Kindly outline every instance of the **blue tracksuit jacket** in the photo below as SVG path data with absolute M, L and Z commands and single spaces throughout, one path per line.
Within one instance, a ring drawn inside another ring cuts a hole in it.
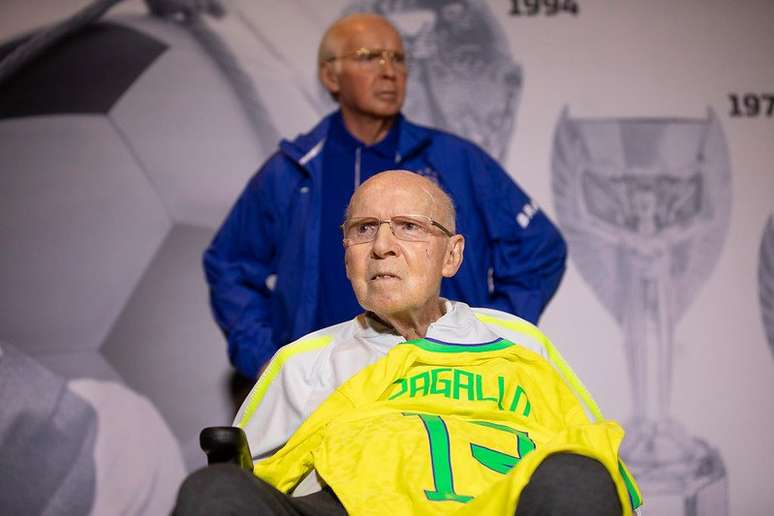
M 254 379 L 261 365 L 281 346 L 315 330 L 319 277 L 319 254 L 326 245 L 342 245 L 338 242 L 320 242 L 322 156 L 330 115 L 309 132 L 291 141 L 285 140 L 249 182 L 204 255 L 204 265 L 214 316 L 227 338 L 230 360 L 241 374 Z M 456 203 L 458 232 L 464 235 L 466 242 L 464 263 L 455 277 L 443 280 L 441 295 L 474 306 L 496 308 L 535 322 L 560 283 L 565 268 L 566 244 L 555 226 L 492 158 L 471 142 L 448 133 L 415 125 L 399 116 L 400 132 L 395 168 L 414 171 L 437 181 Z

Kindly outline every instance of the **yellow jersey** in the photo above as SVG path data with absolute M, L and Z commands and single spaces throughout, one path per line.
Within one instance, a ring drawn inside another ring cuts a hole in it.
M 312 469 L 332 488 L 350 515 L 452 514 L 513 514 L 521 491 L 542 459 L 554 452 L 572 452 L 595 458 L 605 466 L 615 483 L 625 515 L 640 505 L 640 491 L 616 456 L 624 431 L 613 421 L 590 422 L 582 405 L 550 364 L 534 352 L 503 339 L 483 344 L 456 344 L 429 339 L 420 339 L 395 346 L 386 356 L 345 382 L 304 422 L 281 450 L 255 465 L 255 474 L 286 493 L 293 489 Z

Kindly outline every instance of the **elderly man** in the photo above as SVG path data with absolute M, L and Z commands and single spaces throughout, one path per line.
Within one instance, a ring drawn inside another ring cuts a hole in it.
M 279 350 L 238 413 L 235 423 L 245 429 L 255 459 L 255 477 L 235 466 L 212 466 L 192 475 L 181 489 L 177 514 L 442 514 L 459 511 L 464 514 L 516 513 L 520 515 L 629 514 L 639 505 L 639 492 L 615 453 L 624 433 L 618 425 L 600 419 L 592 423 L 584 413 L 582 390 L 566 365 L 560 374 L 528 346 L 545 337 L 530 323 L 493 310 L 473 311 L 466 304 L 439 298 L 442 278 L 455 276 L 463 261 L 465 238 L 456 232 L 453 203 L 432 181 L 407 171 L 389 171 L 374 176 L 358 188 L 349 205 L 343 228 L 346 273 L 365 312 L 352 320 L 315 332 Z M 314 468 L 326 487 L 318 493 L 296 498 L 286 496 Z M 510 328 L 515 342 L 503 339 L 485 323 L 494 321 L 493 328 Z
M 343 250 L 329 245 L 337 236 L 347 202 L 356 187 L 378 171 L 399 167 L 429 177 L 451 194 L 457 209 L 456 231 L 464 235 L 470 253 L 457 274 L 441 283 L 442 295 L 477 306 L 497 308 L 535 322 L 558 286 L 565 267 L 566 249 L 563 239 L 548 219 L 495 161 L 474 144 L 453 135 L 414 125 L 401 116 L 408 66 L 399 32 L 385 19 L 374 14 L 354 14 L 335 22 L 323 36 L 319 51 L 319 79 L 341 108 L 321 121 L 314 129 L 292 141 L 281 141 L 279 149 L 252 178 L 206 252 L 204 263 L 215 318 L 226 336 L 231 362 L 242 375 L 251 379 L 279 347 L 312 331 L 353 318 L 361 310 L 344 274 Z

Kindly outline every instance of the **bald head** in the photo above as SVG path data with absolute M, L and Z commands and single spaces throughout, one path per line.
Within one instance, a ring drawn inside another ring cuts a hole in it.
M 398 195 L 411 201 L 414 205 L 422 207 L 431 211 L 427 215 L 436 220 L 453 233 L 456 232 L 456 214 L 452 200 L 436 183 L 416 173 L 403 170 L 383 171 L 373 176 L 359 186 L 354 193 L 347 208 L 346 217 L 359 216 L 353 210 L 362 206 L 372 206 L 375 200 L 383 198 L 385 194 Z
M 346 42 L 356 34 L 371 31 L 378 28 L 393 32 L 400 39 L 399 31 L 384 17 L 373 13 L 356 13 L 341 18 L 332 24 L 324 34 L 320 43 L 318 51 L 318 63 L 320 66 L 332 58 L 342 54 Z
M 360 185 L 353 195 L 347 211 L 348 221 L 345 227 L 345 268 L 356 296 L 362 307 L 375 313 L 395 328 L 407 339 L 423 336 L 430 324 L 443 314 L 439 298 L 442 279 L 454 277 L 463 261 L 464 237 L 458 233 L 450 235 L 438 228 L 439 223 L 454 233 L 454 211 L 452 201 L 435 183 L 415 173 L 399 170 L 379 173 Z M 429 217 L 437 223 L 430 228 L 417 218 L 417 223 L 400 219 L 401 216 Z M 365 239 L 357 238 L 363 231 L 367 232 Z M 390 220 L 389 228 L 382 226 Z

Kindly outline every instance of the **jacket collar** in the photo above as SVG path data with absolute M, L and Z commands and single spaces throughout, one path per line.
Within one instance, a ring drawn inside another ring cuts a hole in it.
M 430 145 L 432 141 L 430 130 L 426 128 L 412 123 L 400 115 L 399 123 L 400 127 L 398 146 L 398 155 L 399 153 L 398 163 L 405 161 L 410 159 Z
M 330 127 L 331 119 L 337 111 L 326 116 L 310 131 L 297 137 L 293 140 L 283 139 L 280 143 L 280 150 L 289 158 L 306 170 L 311 172 L 310 166 L 316 168 L 322 153 L 322 149 Z M 405 119 L 400 113 L 397 122 L 399 131 L 397 153 L 398 151 L 398 164 L 412 157 L 423 150 L 431 143 L 431 137 L 428 129 L 414 124 Z
M 293 140 L 282 139 L 279 146 L 280 151 L 293 161 L 305 168 L 309 162 L 321 153 L 322 147 L 329 128 L 331 114 L 321 120 L 312 130 L 307 133 L 299 135 Z

